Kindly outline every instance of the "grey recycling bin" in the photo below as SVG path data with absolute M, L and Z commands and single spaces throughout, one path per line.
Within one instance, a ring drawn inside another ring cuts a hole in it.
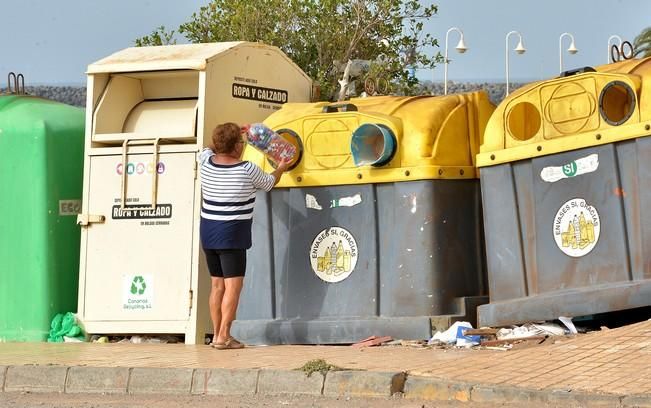
M 474 159 L 485 124 L 494 108 L 483 92 L 440 97 L 380 97 L 353 99 L 345 104 L 287 104 L 264 122 L 300 148 L 302 158 L 271 193 L 260 193 L 256 200 L 253 235 L 240 310 L 233 328 L 235 336 L 250 344 L 330 344 L 355 342 L 371 335 L 388 335 L 397 338 L 425 339 L 431 337 L 431 331 L 458 319 L 473 320 L 476 304 L 487 301 L 483 256 L 480 195 Z M 249 150 L 245 157 L 271 170 L 270 166 L 259 153 Z
M 651 305 L 651 252 L 647 247 L 651 239 L 651 194 L 648 189 L 651 171 L 651 107 L 645 99 L 651 96 L 651 59 L 629 61 L 567 73 L 561 77 L 531 84 L 515 92 L 498 107 L 488 124 L 478 161 L 481 177 L 490 303 L 479 308 L 480 325 L 497 326 L 541 320 L 590 315 Z

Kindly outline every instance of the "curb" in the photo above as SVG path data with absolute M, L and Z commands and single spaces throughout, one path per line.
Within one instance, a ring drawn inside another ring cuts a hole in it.
M 4 392 L 64 392 L 67 375 L 68 371 L 68 367 L 58 366 L 40 366 L 29 365 L 25 366 L 9 366 L 5 374 L 5 381 Z
M 257 394 L 268 395 L 284 395 L 288 394 L 307 395 L 318 395 L 322 394 L 325 377 L 319 373 L 314 373 L 308 377 L 303 371 L 275 370 L 260 370 L 258 379 L 257 390 Z
M 478 384 L 427 377 L 411 376 L 403 372 L 343 371 L 332 371 L 325 374 L 315 373 L 308 377 L 304 372 L 295 370 L 241 369 L 144 368 L 26 365 L 22 366 L 0 366 L 0 392 L 26 392 L 41 393 L 54 392 L 74 394 L 87 393 L 128 394 L 224 395 L 303 395 L 337 397 L 343 396 L 366 397 L 382 397 L 401 396 L 407 399 L 492 403 L 541 403 L 557 406 L 596 406 L 630 408 L 651 408 L 651 394 L 620 395 L 592 393 L 580 391 L 545 389 L 541 390 L 502 385 Z
M 6 372 L 8 368 L 9 367 L 4 366 L 0 366 L 0 392 L 3 392 L 5 388 L 5 384 Z
M 467 402 L 471 400 L 471 392 L 473 388 L 472 384 L 435 379 L 427 377 L 421 377 L 409 376 L 407 379 L 404 392 L 405 398 L 414 399 L 432 400 L 437 401 L 456 401 Z
M 326 373 L 323 395 L 334 397 L 343 396 L 366 397 L 388 397 L 398 393 L 403 393 L 407 376 L 406 373 L 393 373 L 381 372 L 359 371 L 334 371 Z
M 128 387 L 130 373 L 130 369 L 126 368 L 100 367 L 69 367 L 65 389 L 67 393 L 95 393 L 118 394 L 125 394 Z
M 129 394 L 190 394 L 193 381 L 194 370 L 189 368 L 132 368 L 130 373 L 127 390 Z
M 191 391 L 192 395 L 252 395 L 256 394 L 259 380 L 259 370 L 251 369 L 227 370 L 229 369 L 196 369 L 194 372 Z

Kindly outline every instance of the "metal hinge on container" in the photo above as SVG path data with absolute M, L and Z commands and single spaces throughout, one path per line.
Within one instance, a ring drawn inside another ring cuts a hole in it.
M 104 223 L 105 221 L 105 216 L 101 215 L 79 214 L 77 216 L 77 224 L 81 226 L 87 226 L 93 223 Z
M 191 315 L 192 306 L 193 300 L 193 290 L 189 290 L 189 315 Z
M 198 166 L 197 161 L 194 161 L 194 169 L 193 167 L 194 175 L 194 180 L 198 179 L 197 178 L 197 176 Z

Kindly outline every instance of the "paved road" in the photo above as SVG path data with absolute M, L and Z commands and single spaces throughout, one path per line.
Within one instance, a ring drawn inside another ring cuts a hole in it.
M 328 408 L 391 408 L 395 407 L 416 408 L 479 408 L 516 407 L 519 405 L 503 404 L 488 404 L 465 402 L 416 401 L 396 398 L 344 398 L 276 396 L 226 397 L 207 396 L 125 395 L 102 395 L 62 394 L 0 393 L 0 406 L 8 408 L 33 408 L 42 407 L 65 408 L 213 408 L 301 407 Z M 546 405 L 527 403 L 527 408 L 542 408 Z

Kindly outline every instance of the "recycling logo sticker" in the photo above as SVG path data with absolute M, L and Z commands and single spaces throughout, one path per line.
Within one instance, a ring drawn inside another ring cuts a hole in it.
M 123 309 L 128 310 L 145 310 L 153 308 L 154 287 L 153 275 L 147 274 L 132 275 L 123 275 Z
M 354 270 L 357 262 L 358 254 L 358 249 L 356 241 L 352 233 L 345 229 L 340 227 L 330 227 L 321 231 L 314 239 L 310 248 L 310 260 L 313 271 L 322 280 L 329 283 L 334 283 L 342 281 L 347 278 Z
M 591 252 L 598 242 L 601 232 L 601 224 L 599 214 L 597 208 L 591 205 L 583 198 L 574 198 L 565 202 L 559 209 L 554 217 L 553 228 L 553 233 L 554 239 L 559 249 L 568 256 L 578 258 L 586 255 Z
M 141 295 L 143 295 L 146 289 L 146 283 L 143 277 L 141 276 L 136 276 L 133 280 L 131 286 L 130 292 L 134 295 L 136 294 Z
M 549 183 L 553 183 L 566 178 L 572 178 L 577 176 L 594 172 L 599 168 L 599 159 L 598 154 L 590 154 L 592 155 L 577 159 L 569 163 L 567 163 L 561 166 L 552 166 L 543 168 L 540 174 L 541 179 Z

